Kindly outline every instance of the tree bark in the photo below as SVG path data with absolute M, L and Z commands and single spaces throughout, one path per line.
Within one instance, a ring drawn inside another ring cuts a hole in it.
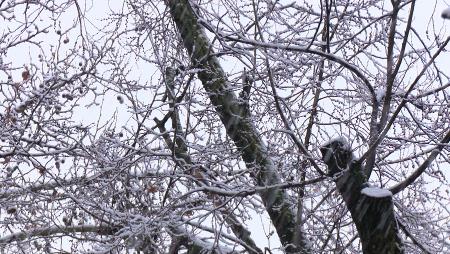
M 253 170 L 255 179 L 258 185 L 263 186 L 272 185 L 281 183 L 280 177 L 276 171 L 274 165 L 258 132 L 248 118 L 245 109 L 236 96 L 230 89 L 229 84 L 219 63 L 218 59 L 214 55 L 209 41 L 199 23 L 196 15 L 188 0 L 166 0 L 166 4 L 170 9 L 171 16 L 179 31 L 184 45 L 188 52 L 195 67 L 199 69 L 198 76 L 212 103 L 226 129 L 228 135 L 234 142 L 248 168 Z M 272 188 L 260 193 L 266 209 L 276 229 L 278 235 L 287 253 L 311 253 L 303 241 L 302 246 L 294 246 L 294 241 L 296 229 L 295 214 L 284 190 Z
M 329 174 L 335 178 L 336 186 L 344 200 L 358 231 L 364 254 L 395 254 L 404 253 L 402 241 L 398 234 L 398 227 L 393 208 L 392 193 L 387 190 L 375 188 L 369 188 L 361 165 L 354 160 L 348 145 L 339 140 L 335 140 L 321 148 L 324 161 L 327 165 Z

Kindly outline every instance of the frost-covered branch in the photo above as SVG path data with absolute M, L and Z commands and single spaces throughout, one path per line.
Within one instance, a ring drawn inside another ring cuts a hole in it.
M 0 245 L 18 241 L 22 241 L 28 238 L 41 237 L 54 236 L 52 235 L 62 234 L 66 235 L 76 233 L 95 233 L 103 235 L 110 235 L 114 234 L 118 229 L 113 227 L 100 225 L 79 225 L 77 226 L 58 226 L 44 227 L 22 232 L 15 233 L 1 237 L 0 240 Z
M 413 81 L 404 95 L 403 98 L 390 118 L 388 122 L 382 131 L 380 129 L 380 133 L 377 139 L 369 148 L 359 159 L 360 163 L 367 159 L 368 156 L 375 150 L 385 137 L 397 118 L 397 117 L 402 109 L 410 99 L 409 97 L 411 93 L 428 68 L 434 63 L 436 59 L 445 49 L 445 48 L 450 41 L 450 36 L 446 38 L 446 39 L 427 63 Z
M 282 183 L 274 185 L 270 185 L 262 187 L 244 188 L 236 190 L 229 190 L 222 187 L 222 188 L 206 186 L 203 186 L 192 189 L 185 193 L 184 195 L 188 196 L 189 195 L 196 192 L 203 192 L 215 194 L 222 196 L 231 197 L 247 197 L 252 195 L 261 193 L 273 189 L 292 189 L 306 186 L 324 181 L 327 177 L 319 177 L 314 179 L 308 180 L 301 182 L 290 182 Z
M 419 167 L 407 178 L 403 181 L 390 188 L 390 191 L 394 194 L 395 194 L 403 190 L 413 183 L 416 179 L 420 177 L 423 173 L 431 164 L 440 153 L 448 144 L 450 141 L 450 131 L 448 131 L 446 135 L 444 137 L 440 142 L 431 152 L 431 153 Z
M 339 64 L 353 73 L 362 80 L 370 95 L 374 106 L 378 105 L 376 98 L 376 94 L 372 84 L 363 73 L 363 72 L 358 69 L 358 67 L 352 64 L 338 56 L 331 53 L 324 52 L 319 50 L 311 49 L 311 48 L 292 45 L 287 45 L 278 43 L 264 42 L 238 37 L 227 36 L 226 38 L 230 40 L 246 44 L 252 45 L 259 48 L 263 48 L 289 51 L 302 53 L 306 53 L 323 57 L 328 60 Z
M 184 139 L 185 133 L 180 123 L 179 110 L 176 106 L 174 93 L 176 71 L 169 67 L 166 70 L 165 80 L 167 88 L 167 92 L 169 101 L 169 105 L 171 109 L 172 128 L 174 129 L 174 141 L 171 140 L 164 126 L 165 122 L 160 121 L 155 119 L 158 127 L 161 132 L 167 145 L 172 151 L 174 155 L 176 163 L 181 167 L 195 179 L 199 182 L 196 183 L 201 187 L 199 187 L 186 193 L 186 197 L 198 191 L 204 191 L 215 194 L 221 194 L 213 190 L 223 190 L 219 188 L 210 187 L 208 183 L 212 180 L 206 167 L 194 165 L 193 160 L 188 153 L 188 147 Z M 218 207 L 223 207 L 223 209 L 218 209 L 218 211 L 222 213 L 226 219 L 225 220 L 229 225 L 235 235 L 241 239 L 239 241 L 249 253 L 263 253 L 256 245 L 250 235 L 250 231 L 243 225 L 233 213 L 231 208 L 219 197 L 213 196 L 211 198 Z M 171 179 L 169 186 L 173 184 L 173 179 Z M 169 189 L 166 192 L 165 197 L 167 196 Z

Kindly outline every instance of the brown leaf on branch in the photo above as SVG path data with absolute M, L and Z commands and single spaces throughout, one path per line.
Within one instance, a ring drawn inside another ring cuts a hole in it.
M 158 192 L 159 189 L 158 186 L 152 185 L 150 185 L 147 187 L 147 191 L 150 193 L 154 193 Z
M 28 67 L 25 67 L 25 69 L 22 73 L 22 79 L 25 81 L 29 79 L 30 77 L 30 73 Z

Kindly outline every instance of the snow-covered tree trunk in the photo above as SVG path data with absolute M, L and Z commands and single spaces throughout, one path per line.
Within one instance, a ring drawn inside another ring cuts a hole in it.
M 181 37 L 194 65 L 202 71 L 197 72 L 205 90 L 209 93 L 209 97 L 226 129 L 228 136 L 233 140 L 248 168 L 253 170 L 255 179 L 258 185 L 263 186 L 278 184 L 281 180 L 274 168 L 274 165 L 259 134 L 252 123 L 248 118 L 247 111 L 232 91 L 217 58 L 213 54 L 209 41 L 200 25 L 193 9 L 187 0 L 169 0 L 165 2 L 170 9 L 171 15 L 180 33 Z M 283 246 L 288 253 L 308 253 L 307 244 L 301 242 L 302 246 L 294 246 L 294 241 L 296 229 L 295 214 L 284 190 L 272 188 L 260 193 L 264 204 Z
M 350 147 L 343 139 L 337 139 L 328 143 L 321 147 L 324 162 L 327 164 L 329 174 L 335 178 L 336 186 L 344 200 L 358 231 L 364 254 L 374 254 L 383 253 L 388 254 L 403 253 L 402 242 L 398 234 L 398 226 L 393 208 L 392 193 L 388 190 L 371 187 L 368 184 L 361 165 L 353 159 Z

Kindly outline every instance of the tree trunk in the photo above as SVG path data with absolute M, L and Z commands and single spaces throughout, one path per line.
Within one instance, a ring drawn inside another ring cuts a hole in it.
M 180 33 L 181 37 L 195 67 L 200 69 L 198 76 L 207 92 L 212 103 L 226 129 L 228 135 L 234 142 L 248 168 L 253 170 L 257 184 L 261 186 L 273 185 L 281 183 L 280 177 L 276 171 L 274 165 L 258 132 L 248 118 L 247 111 L 232 91 L 217 58 L 213 54 L 210 43 L 199 24 L 195 13 L 188 0 L 167 0 L 166 3 L 170 9 L 171 15 Z M 295 214 L 284 190 L 273 188 L 260 193 L 266 209 L 281 241 L 287 253 L 310 253 L 304 241 L 300 247 L 293 244 L 296 230 Z
M 368 187 L 364 173 L 360 164 L 355 163 L 350 148 L 341 138 L 321 147 L 323 158 L 328 167 L 329 174 L 335 178 L 336 185 L 339 192 L 342 196 L 356 226 L 361 242 L 364 254 L 393 254 L 404 253 L 402 241 L 398 234 L 398 227 L 393 208 L 392 194 L 389 190 Z

